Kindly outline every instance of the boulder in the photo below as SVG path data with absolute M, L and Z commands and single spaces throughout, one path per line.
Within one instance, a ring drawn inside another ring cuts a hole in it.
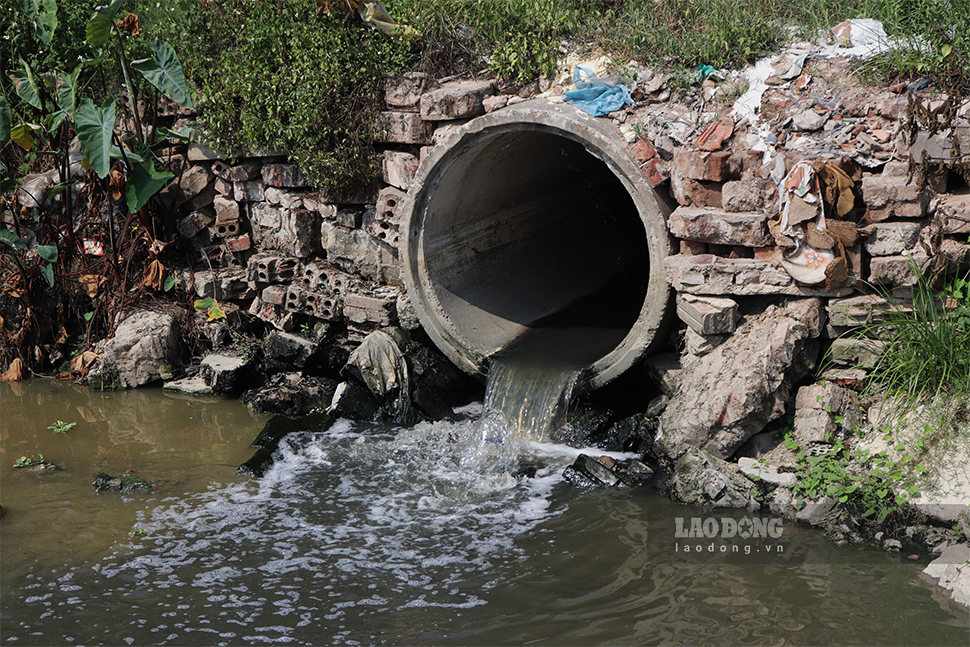
M 200 373 L 207 384 L 214 393 L 228 393 L 243 388 L 250 362 L 245 358 L 213 353 L 202 359 Z
M 742 508 L 757 509 L 759 505 L 750 494 L 753 484 L 741 475 L 737 466 L 729 463 L 691 446 L 684 452 L 675 465 L 673 477 L 670 482 L 670 493 L 673 499 L 681 503 L 694 504 L 717 508 Z
M 784 310 L 771 307 L 763 313 L 750 319 L 729 339 L 709 353 L 683 368 L 676 391 L 662 416 L 661 432 L 657 439 L 658 448 L 674 461 L 693 446 L 720 458 L 730 457 L 738 447 L 755 434 L 763 430 L 767 423 L 783 414 L 793 385 L 814 369 L 819 343 L 812 339 L 806 325 L 788 316 Z
M 290 415 L 306 415 L 315 411 L 324 411 L 330 407 L 336 387 L 336 381 L 321 377 L 305 377 L 297 373 L 281 373 L 272 377 L 263 385 L 245 392 L 241 397 L 242 402 L 250 406 L 254 412 Z
M 948 592 L 952 601 L 966 609 L 970 609 L 970 547 L 966 543 L 947 547 L 939 557 L 928 565 L 922 572 L 922 576 L 931 580 Z
M 264 343 L 264 370 L 268 373 L 274 373 L 284 371 L 301 370 L 317 350 L 317 344 L 302 337 L 287 332 L 274 332 L 267 337 Z
M 176 317 L 172 313 L 138 310 L 130 314 L 118 325 L 112 338 L 99 344 L 98 353 L 102 356 L 92 367 L 88 375 L 88 383 L 92 388 L 109 389 L 138 387 L 164 379 L 169 379 L 181 368 L 180 339 Z
M 128 492 L 141 489 L 148 490 L 153 488 L 152 484 L 130 473 L 127 473 L 116 476 L 112 476 L 104 472 L 97 472 L 94 476 L 93 484 L 95 492 L 112 491 Z

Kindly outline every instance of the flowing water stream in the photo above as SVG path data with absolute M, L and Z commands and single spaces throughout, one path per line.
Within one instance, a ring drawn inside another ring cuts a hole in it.
M 104 394 L 47 380 L 0 387 L 0 590 L 0 643 L 14 645 L 440 644 L 445 645 L 548 644 L 967 645 L 970 622 L 917 580 L 927 556 L 915 561 L 869 548 L 834 546 L 818 533 L 792 525 L 784 528 L 785 552 L 752 560 L 692 559 L 679 553 L 676 520 L 704 513 L 670 503 L 650 488 L 579 490 L 560 478 L 578 450 L 536 441 L 506 429 L 507 414 L 482 416 L 482 405 L 466 408 L 456 419 L 403 429 L 340 420 L 326 432 L 299 432 L 284 439 L 277 462 L 260 481 L 233 472 L 253 451 L 247 447 L 266 421 L 232 399 L 180 397 L 152 389 Z M 157 484 L 152 492 L 94 494 L 91 482 L 94 471 L 118 473 L 130 469 Z M 10 467 L 19 456 L 39 454 L 64 469 L 35 474 Z M 66 435 L 46 429 L 56 419 L 78 422 Z

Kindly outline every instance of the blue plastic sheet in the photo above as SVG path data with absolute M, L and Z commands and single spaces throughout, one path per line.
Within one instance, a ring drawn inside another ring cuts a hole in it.
M 629 89 L 625 85 L 618 83 L 611 83 L 598 78 L 590 71 L 577 65 L 573 71 L 573 80 L 578 89 L 562 94 L 566 102 L 595 117 L 605 116 L 624 107 L 634 105 Z

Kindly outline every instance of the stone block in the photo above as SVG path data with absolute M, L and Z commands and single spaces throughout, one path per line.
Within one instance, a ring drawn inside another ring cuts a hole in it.
M 830 325 L 837 327 L 855 327 L 884 321 L 891 307 L 885 299 L 876 295 L 864 295 L 860 296 L 830 300 L 827 307 Z
M 252 205 L 250 209 L 250 219 L 252 224 L 272 231 L 278 230 L 280 228 L 285 210 L 279 207 L 274 206 L 261 202 Z
M 227 393 L 244 388 L 244 381 L 248 363 L 245 358 L 218 354 L 210 354 L 203 359 L 200 365 L 200 374 L 211 389 L 213 393 Z
M 343 314 L 348 321 L 359 324 L 372 323 L 382 326 L 388 326 L 396 321 L 396 314 L 395 309 L 396 299 L 392 297 L 376 297 L 353 293 L 346 295 L 344 299 Z
M 403 191 L 408 189 L 419 164 L 418 158 L 410 153 L 389 150 L 384 153 L 382 168 L 382 175 L 384 182 Z
M 834 414 L 819 409 L 802 409 L 796 411 L 793 426 L 793 430 L 796 437 L 801 444 L 820 442 L 831 442 L 839 426 L 835 423 Z
M 191 213 L 180 221 L 176 228 L 181 238 L 190 239 L 214 223 L 214 216 L 206 211 L 197 211 Z
M 224 268 L 216 270 L 205 270 L 196 272 L 192 275 L 185 275 L 190 281 L 194 280 L 194 291 L 199 298 L 212 297 L 216 299 L 246 299 L 255 296 L 247 281 L 247 271 L 242 268 Z
M 226 247 L 232 252 L 237 253 L 249 250 L 252 246 L 252 241 L 250 236 L 247 232 L 243 234 L 235 237 L 230 237 L 225 240 Z
M 763 182 L 745 181 L 730 181 L 723 184 L 721 192 L 721 203 L 724 211 L 732 213 L 754 212 L 760 210 L 764 205 L 764 189 Z
M 709 253 L 707 244 L 702 242 L 686 240 L 679 240 L 680 254 L 687 256 L 700 255 Z
M 297 209 L 305 207 L 304 200 L 305 193 L 298 191 L 294 191 L 268 186 L 264 191 L 265 200 L 271 204 L 280 206 L 287 209 Z
M 492 96 L 486 97 L 483 100 L 483 106 L 486 114 L 490 113 L 505 107 L 508 103 L 510 98 L 508 95 L 496 95 Z
M 785 307 L 786 314 L 790 317 L 804 324 L 808 329 L 810 338 L 818 338 L 824 332 L 827 321 L 827 314 L 821 298 L 806 298 L 804 299 L 791 299 Z
M 767 216 L 762 213 L 727 213 L 723 211 L 684 207 L 679 207 L 669 216 L 668 225 L 671 233 L 678 238 L 710 243 L 751 247 L 760 247 L 769 245 L 772 241 L 767 225 Z
M 427 74 L 418 72 L 409 72 L 403 75 L 388 77 L 385 81 L 385 101 L 388 106 L 395 109 L 406 111 L 417 111 L 421 97 L 433 82 Z
M 801 387 L 796 394 L 795 404 L 796 410 L 813 410 L 824 411 L 837 414 L 842 411 L 843 406 L 849 403 L 849 397 L 845 390 L 835 384 L 827 383 L 816 383 Z
M 264 366 L 267 372 L 274 372 L 296 370 L 301 370 L 317 350 L 317 344 L 301 337 L 287 333 L 274 332 L 265 339 L 264 346 Z
M 425 121 L 439 121 L 471 118 L 485 113 L 483 98 L 496 94 L 497 90 L 496 84 L 491 81 L 460 81 L 447 84 L 439 89 L 433 90 L 422 95 L 419 101 L 420 117 Z
M 941 197 L 937 207 L 937 213 L 945 217 L 944 233 L 948 235 L 955 235 L 970 234 L 970 193 L 955 193 Z
M 379 118 L 379 126 L 376 141 L 382 143 L 416 144 L 422 145 L 431 143 L 432 125 L 422 120 L 418 114 L 402 112 L 382 112 Z
M 690 150 L 682 150 L 675 153 L 673 164 L 677 171 L 688 179 L 715 182 L 723 182 L 736 178 L 731 162 L 731 153 L 726 151 L 710 153 Z
M 283 306 L 286 301 L 286 295 L 288 286 L 282 285 L 270 285 L 262 290 L 260 298 L 263 303 L 267 303 L 279 306 Z
M 868 235 L 864 244 L 866 251 L 873 256 L 887 256 L 900 255 L 914 248 L 918 240 L 921 228 L 919 224 L 910 222 L 900 223 L 881 223 L 868 226 L 864 230 Z
M 262 202 L 265 198 L 265 186 L 261 180 L 253 180 L 242 182 L 233 182 L 233 198 L 238 202 Z
M 730 336 L 726 334 L 717 334 L 707 335 L 698 333 L 692 328 L 688 326 L 685 336 L 685 346 L 688 353 L 693 356 L 697 357 L 701 357 L 707 354 L 713 350 L 727 339 Z
M 185 201 L 191 200 L 203 192 L 213 179 L 213 175 L 209 169 L 204 166 L 198 165 L 193 165 L 183 174 L 179 181 L 179 186 Z
M 840 337 L 832 341 L 829 351 L 828 358 L 835 366 L 866 369 L 870 370 L 874 368 L 887 343 L 880 340 L 857 337 Z
M 940 251 L 943 256 L 953 263 L 964 264 L 970 264 L 970 244 L 960 242 L 956 240 L 948 239 L 944 239 L 940 245 Z
M 216 196 L 213 201 L 213 206 L 215 213 L 215 224 L 221 224 L 231 222 L 238 222 L 240 218 L 240 211 L 238 203 L 233 200 L 220 196 Z
M 823 296 L 837 297 L 851 294 L 852 288 L 847 286 L 827 292 L 822 288 L 809 287 L 796 284 L 784 269 L 774 266 L 770 262 L 753 259 L 727 259 L 708 254 L 695 256 L 674 255 L 666 258 L 664 264 L 668 282 L 677 292 L 706 295 L 728 295 L 735 296 L 758 295 Z
M 677 313 L 681 320 L 697 333 L 701 335 L 712 335 L 730 333 L 735 330 L 739 316 L 737 303 L 730 299 L 720 298 L 702 297 L 686 294 L 682 294 L 677 296 Z
M 217 177 L 214 182 L 214 187 L 217 194 L 221 196 L 225 196 L 231 199 L 234 194 L 234 187 L 232 182 Z
M 401 285 L 400 262 L 397 252 L 394 248 L 373 238 L 369 233 L 360 229 L 349 229 L 336 226 L 330 231 L 327 244 L 327 257 L 333 264 L 345 271 L 378 282 L 394 285 Z
M 862 178 L 862 195 L 868 209 L 866 218 L 871 222 L 880 222 L 894 218 L 913 219 L 925 216 L 929 200 L 929 191 L 920 189 L 914 182 L 909 182 L 906 177 L 874 175 Z
M 897 256 L 875 257 L 870 260 L 870 281 L 890 287 L 898 287 L 915 285 L 920 275 L 926 272 L 930 266 L 932 259 L 924 255 L 914 255 L 912 256 Z
M 302 209 L 284 210 L 280 229 L 274 240 L 274 249 L 299 258 L 306 258 L 314 255 L 321 250 L 321 238 L 319 234 L 321 226 L 321 219 L 318 212 Z
M 816 500 L 806 502 L 805 506 L 796 514 L 796 520 L 805 523 L 815 526 L 820 525 L 823 521 L 825 516 L 835 507 L 836 501 L 833 497 L 824 496 Z
M 211 207 L 214 199 L 218 194 L 215 188 L 215 182 L 211 182 L 199 193 L 188 201 L 187 205 L 190 210 L 196 210 Z
M 776 467 L 749 457 L 743 457 L 738 459 L 738 467 L 743 474 L 758 483 L 765 483 L 779 487 L 792 487 L 797 482 L 797 477 L 792 473 L 780 473 Z
M 336 213 L 336 225 L 350 229 L 356 229 L 361 227 L 363 223 L 364 210 L 355 207 L 339 209 Z
M 295 164 L 267 164 L 262 167 L 261 172 L 262 179 L 267 187 L 301 188 L 307 186 L 307 180 L 299 167 Z
M 709 207 L 722 208 L 722 184 L 713 182 L 706 182 L 694 180 L 686 177 L 673 168 L 670 176 L 672 193 L 677 203 L 684 206 Z
M 188 161 L 212 161 L 222 159 L 228 156 L 219 152 L 204 144 L 198 143 L 192 143 L 188 145 L 187 153 Z

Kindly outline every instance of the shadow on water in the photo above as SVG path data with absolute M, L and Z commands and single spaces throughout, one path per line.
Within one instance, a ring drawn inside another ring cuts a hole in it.
M 722 559 L 692 560 L 677 553 L 676 518 L 706 514 L 670 503 L 649 489 L 577 490 L 559 477 L 578 451 L 509 434 L 490 442 L 479 422 L 482 406 L 466 408 L 461 419 L 402 428 L 339 421 L 326 432 L 299 432 L 284 439 L 275 465 L 259 481 L 232 474 L 263 422 L 234 401 L 174 399 L 158 391 L 94 394 L 56 383 L 19 384 L 20 394 L 1 384 L 0 483 L 6 516 L 0 524 L 2 559 L 0 642 L 11 645 L 94 644 L 236 645 L 241 644 L 539 644 L 967 645 L 968 619 L 945 608 L 915 580 L 923 564 L 867 548 L 838 548 L 817 533 L 785 526 L 785 553 L 737 563 Z M 163 482 L 147 495 L 94 494 L 89 478 L 96 469 L 129 470 Z M 66 468 L 54 474 L 30 474 L 9 468 L 18 455 L 39 452 Z M 80 422 L 66 437 L 45 430 L 56 418 Z

